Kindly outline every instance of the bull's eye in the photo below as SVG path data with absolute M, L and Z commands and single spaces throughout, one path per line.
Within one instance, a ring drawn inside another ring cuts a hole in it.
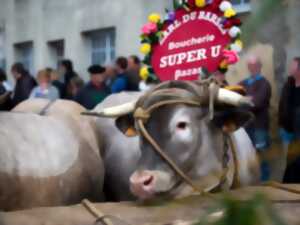
M 188 125 L 187 122 L 179 122 L 177 125 L 177 129 L 184 130 L 186 129 Z

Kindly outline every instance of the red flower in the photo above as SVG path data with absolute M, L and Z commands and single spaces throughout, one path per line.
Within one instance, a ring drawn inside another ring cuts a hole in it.
M 223 56 L 227 63 L 228 64 L 234 64 L 238 62 L 239 61 L 239 57 L 237 53 L 237 52 L 230 50 L 223 50 Z
M 195 0 L 188 0 L 186 1 L 188 5 L 192 8 L 196 7 L 195 2 Z
M 219 7 L 220 5 L 223 0 L 214 0 L 212 3 L 207 6 L 208 10 L 217 11 L 219 10 Z

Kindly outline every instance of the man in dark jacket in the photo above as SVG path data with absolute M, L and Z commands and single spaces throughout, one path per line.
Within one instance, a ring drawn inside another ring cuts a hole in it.
M 141 62 L 138 56 L 134 55 L 132 55 L 128 57 L 128 71 L 127 69 L 128 77 L 128 90 L 131 91 L 139 91 L 139 84 L 141 80 L 140 75 L 139 76 L 141 66 Z
M 292 140 L 286 137 L 291 136 L 294 138 L 300 138 L 300 124 L 297 123 L 300 116 L 299 111 L 300 113 L 300 57 L 295 57 L 290 66 L 289 72 L 290 74 L 282 90 L 279 106 L 279 125 L 282 130 L 282 134 L 283 142 L 289 142 Z
M 12 107 L 16 106 L 16 105 L 25 100 L 28 99 L 30 94 L 32 90 L 37 84 L 35 80 L 34 79 L 24 67 L 21 63 L 15 63 L 11 68 L 11 72 L 14 78 L 16 83 L 12 100 Z
M 281 95 L 279 106 L 279 118 L 280 134 L 282 141 L 283 145 L 285 149 L 284 153 L 288 153 L 288 163 L 286 171 L 284 177 L 283 181 L 286 183 L 299 183 L 300 181 L 299 168 L 300 170 L 300 104 L 300 57 L 295 57 L 291 63 L 289 69 L 289 76 L 283 88 Z
M 271 95 L 271 86 L 270 84 L 261 73 L 262 65 L 259 59 L 253 56 L 254 57 L 249 58 L 247 63 L 249 72 L 251 76 L 240 83 L 245 89 L 247 94 L 252 100 L 255 106 L 252 108 L 252 112 L 255 116 L 255 120 L 245 128 L 258 152 L 262 152 L 266 150 L 270 147 L 269 126 L 269 110 Z M 261 163 L 261 180 L 264 181 L 268 180 L 270 176 L 270 167 L 268 161 L 262 158 Z
M 126 73 L 128 66 L 128 62 L 126 58 L 124 57 L 121 57 L 117 58 L 115 63 L 115 67 L 117 74 L 114 80 L 111 85 L 111 92 L 114 93 L 118 93 L 124 91 L 128 91 L 129 89 L 129 83 L 128 74 Z
M 73 78 L 78 76 L 78 75 L 74 70 L 72 61 L 68 59 L 65 59 L 61 61 L 59 66 L 59 70 L 62 75 L 64 79 L 64 89 L 62 94 L 62 98 L 67 99 L 71 99 L 72 94 L 70 92 L 70 82 Z
M 262 65 L 260 61 L 255 57 L 249 58 L 247 63 L 248 65 L 248 69 L 250 73 L 250 77 L 246 79 L 240 83 L 245 89 L 248 95 L 252 100 L 254 104 L 252 111 L 255 116 L 255 121 L 247 127 L 247 131 L 253 143 L 257 150 L 264 150 L 268 148 L 270 144 L 269 137 L 269 110 L 271 95 L 271 86 L 269 82 L 262 76 L 261 71 Z
M 91 78 L 89 83 L 80 91 L 79 92 L 75 98 L 76 101 L 80 104 L 88 109 L 92 109 L 98 104 L 102 102 L 109 94 L 109 89 L 106 87 L 105 82 L 105 68 L 99 65 L 94 65 L 88 68 L 88 72 L 90 73 Z

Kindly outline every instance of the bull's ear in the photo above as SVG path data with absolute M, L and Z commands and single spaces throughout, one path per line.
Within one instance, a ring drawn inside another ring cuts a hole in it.
M 246 110 L 239 109 L 235 109 L 229 108 L 231 109 L 225 109 L 220 111 L 216 111 L 214 115 L 213 123 L 217 126 L 221 128 L 224 132 L 229 133 L 233 132 L 239 129 L 239 128 L 247 126 L 249 123 L 253 121 L 254 117 L 252 113 L 245 109 Z
M 137 132 L 134 125 L 134 119 L 131 113 L 127 115 L 121 116 L 116 119 L 115 123 L 117 127 L 124 135 L 128 137 L 132 137 L 137 136 Z

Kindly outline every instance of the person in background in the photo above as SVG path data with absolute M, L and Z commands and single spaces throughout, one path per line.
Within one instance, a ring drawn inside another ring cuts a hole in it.
M 54 70 L 50 68 L 46 68 L 47 72 L 50 73 L 52 85 L 58 89 L 60 98 L 62 98 L 64 90 L 64 85 L 59 79 L 59 75 L 58 71 Z
M 251 108 L 252 112 L 255 116 L 255 120 L 246 127 L 246 130 L 250 137 L 254 145 L 258 152 L 262 154 L 266 150 L 270 147 L 269 126 L 269 111 L 271 96 L 271 85 L 261 73 L 262 67 L 262 63 L 257 57 L 253 56 L 247 59 L 247 63 L 248 69 L 250 73 L 249 77 L 241 82 L 240 85 L 244 87 L 248 96 L 251 98 L 255 106 Z M 262 160 L 261 167 L 262 175 L 261 179 L 264 181 L 268 180 L 270 176 L 270 169 L 267 161 Z
M 81 90 L 79 92 L 75 98 L 76 103 L 77 102 L 86 108 L 91 110 L 92 109 L 98 104 L 102 102 L 109 94 L 109 90 L 105 84 L 105 68 L 99 65 L 93 65 L 87 69 L 90 74 L 90 80 L 86 86 Z
M 85 84 L 83 80 L 79 77 L 76 77 L 72 78 L 70 82 L 70 86 L 69 86 L 70 88 L 71 98 L 72 96 L 71 100 L 75 100 L 75 99 L 77 95 L 84 86 Z
M 64 82 L 64 89 L 62 98 L 63 98 L 67 99 L 71 97 L 71 93 L 69 93 L 70 88 L 69 87 L 71 79 L 75 77 L 78 77 L 78 74 L 74 71 L 73 66 L 73 65 L 72 61 L 68 59 L 65 59 L 61 61 L 59 65 L 59 73 L 63 76 Z
M 106 68 L 105 74 L 106 78 L 105 82 L 107 87 L 110 87 L 115 79 L 116 77 L 116 72 L 114 66 L 110 65 L 107 65 Z
M 214 76 L 215 78 L 222 87 L 228 86 L 229 84 L 226 79 L 225 74 L 218 70 L 214 73 Z
M 14 107 L 21 102 L 29 98 L 29 96 L 32 90 L 36 85 L 37 84 L 35 80 L 34 79 L 24 67 L 21 63 L 14 63 L 11 68 L 11 72 L 15 81 L 15 86 L 14 93 L 12 99 L 12 107 Z
M 40 70 L 37 75 L 38 86 L 33 89 L 30 95 L 30 98 L 41 98 L 48 99 L 52 101 L 54 101 L 59 98 L 59 93 L 58 89 L 51 84 L 51 73 L 49 70 L 45 69 L 46 70 Z
M 279 118 L 280 136 L 285 150 L 286 156 L 288 152 L 291 157 L 288 157 L 288 165 L 284 177 L 283 181 L 286 183 L 300 183 L 300 176 L 299 172 L 300 166 L 300 144 L 299 146 L 300 138 L 300 57 L 295 57 L 292 61 L 289 67 L 289 76 L 286 81 L 282 90 L 279 106 Z
M 126 58 L 124 57 L 118 57 L 115 62 L 115 69 L 117 73 L 117 74 L 111 86 L 111 93 L 117 93 L 128 90 L 129 83 L 128 78 L 128 76 L 126 72 L 128 67 L 128 62 Z
M 5 83 L 6 81 L 7 83 L 7 78 L 6 74 L 4 70 L 0 68 L 0 110 L 3 111 L 7 111 L 11 109 L 11 98 L 12 88 Z
M 139 75 L 141 66 L 141 62 L 138 56 L 134 55 L 132 55 L 128 57 L 128 71 L 127 69 L 128 77 L 128 90 L 131 91 L 138 91 L 139 89 L 139 84 L 141 80 Z

